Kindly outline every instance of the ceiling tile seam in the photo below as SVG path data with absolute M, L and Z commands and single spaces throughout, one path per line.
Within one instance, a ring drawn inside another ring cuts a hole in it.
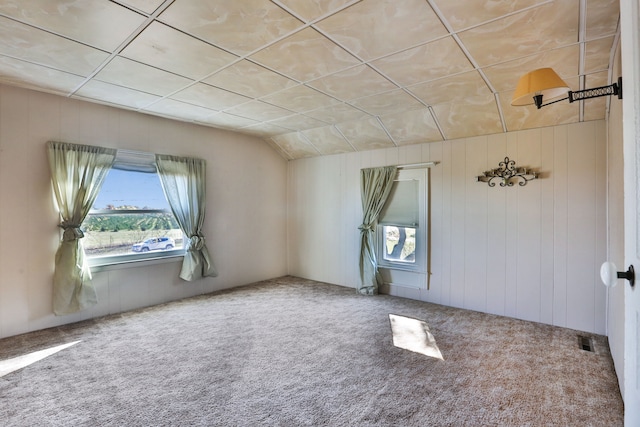
M 319 155 L 323 155 L 323 154 L 318 148 L 315 144 L 313 144 L 309 138 L 301 131 L 297 131 L 297 134 L 299 134 L 301 138 L 314 148 Z
M 584 113 L 585 105 L 584 100 L 579 100 L 578 105 L 579 116 L 578 121 L 583 123 L 584 119 Z M 584 88 L 586 79 L 584 75 L 580 75 L 579 78 L 579 84 L 580 88 Z
M 221 112 L 218 110 L 208 107 L 190 102 L 174 99 L 169 99 L 172 101 L 177 103 L 184 104 L 189 106 L 201 108 L 210 111 L 211 113 L 206 116 L 206 118 L 210 117 Z M 138 110 L 145 111 L 153 111 L 151 110 L 146 110 L 147 107 L 143 107 Z
M 143 94 L 151 95 L 155 97 L 162 97 L 162 95 L 135 88 L 116 83 L 109 82 L 96 77 L 95 76 L 92 80 L 97 82 L 104 83 L 108 85 L 137 92 Z M 196 106 L 200 106 L 200 105 L 189 103 L 190 104 Z M 138 107 L 141 108 L 146 108 L 146 106 L 144 107 Z
M 290 159 L 288 160 L 294 160 L 294 157 L 283 147 L 272 137 L 267 138 L 270 140 Z
M 370 66 L 364 61 L 361 63 L 350 65 L 346 67 L 339 70 L 330 72 L 319 77 L 315 77 L 309 80 L 302 82 L 302 84 L 309 85 L 313 83 L 328 77 L 331 77 L 349 70 L 360 67 L 365 66 Z M 309 86 L 317 90 L 321 90 L 311 86 Z
M 108 53 L 109 51 L 104 49 L 79 40 L 77 40 L 68 36 L 49 29 L 44 28 L 39 26 L 19 19 L 2 13 L 0 13 L 0 17 L 3 17 L 7 19 L 29 27 L 61 38 L 93 49 L 98 50 L 104 53 Z
M 110 2 L 127 9 L 147 17 L 151 16 L 155 11 L 150 13 L 143 10 L 139 9 L 132 5 L 125 3 L 120 0 L 109 0 Z M 157 7 L 162 7 L 162 5 L 161 5 Z
M 173 29 L 218 49 L 237 57 L 235 60 L 198 79 L 194 79 L 190 78 L 193 82 L 167 95 L 161 99 L 147 105 L 142 108 L 146 108 L 196 84 L 201 83 L 205 80 L 243 60 L 245 60 L 269 70 L 300 84 L 305 84 L 297 79 L 274 69 L 250 57 L 259 52 L 307 28 L 311 28 L 311 23 L 306 24 L 302 21 L 303 25 L 279 37 L 244 55 L 240 55 L 192 34 L 176 28 L 160 19 L 155 20 Z M 261 98 L 272 95 L 273 93 L 256 98 L 252 100 L 261 100 Z M 354 4 L 363 0 L 357 0 Z M 281 89 L 286 90 L 287 88 Z M 238 95 L 246 96 L 241 94 Z
M 354 152 L 358 152 L 358 151 L 354 145 L 352 143 L 344 134 L 340 128 L 335 124 L 331 125 L 342 137 L 353 150 Z
M 579 5 L 579 28 L 578 32 L 579 52 L 579 89 L 584 91 L 586 78 L 584 74 L 585 70 L 586 42 L 585 44 L 586 34 L 587 9 L 586 0 L 580 0 Z M 579 100 L 579 115 L 578 122 L 584 122 L 585 105 L 584 100 Z
M 263 102 L 268 103 L 270 102 L 263 100 L 270 97 L 271 97 L 285 91 L 293 89 L 293 88 L 297 86 L 287 87 L 253 99 Z M 304 86 L 313 91 L 318 92 L 333 99 L 338 102 L 344 102 L 343 100 L 336 97 L 312 86 L 310 86 L 305 83 L 299 83 L 299 86 Z M 279 107 L 279 105 L 271 104 Z M 306 111 L 311 111 L 309 110 L 303 110 Z M 297 113 L 302 113 L 302 111 Z M 283 108 L 285 107 L 280 107 Z
M 371 96 L 375 96 L 395 91 L 399 89 L 405 90 L 408 86 L 400 84 L 392 78 L 387 75 L 372 64 L 368 63 L 366 65 L 382 76 L 397 87 L 396 89 L 392 89 L 374 94 L 375 95 L 366 95 L 361 97 L 353 98 L 348 101 L 351 102 L 363 99 Z M 410 85 L 412 86 L 428 82 L 429 80 L 417 83 Z
M 506 121 L 504 117 L 502 106 L 500 100 L 500 98 L 498 93 L 493 93 L 494 97 L 498 111 L 502 127 L 504 132 L 506 133 L 507 131 Z
M 474 69 L 478 71 L 481 77 L 489 89 L 493 94 L 497 93 L 496 89 L 481 69 L 481 68 L 475 59 L 466 47 L 440 9 L 435 4 L 433 0 L 427 0 L 436 15 L 463 53 Z M 504 128 L 504 120 L 501 118 L 503 126 Z
M 375 118 L 384 131 L 395 147 L 399 147 L 397 143 L 384 124 L 378 115 L 376 115 Z
M 364 0 L 354 0 L 341 6 L 334 10 L 326 13 L 307 22 L 306 19 L 300 16 L 285 5 L 283 5 L 280 1 L 276 0 L 269 0 L 274 4 L 282 9 L 297 19 L 307 24 L 312 25 L 330 17 L 349 8 L 354 5 L 359 3 Z
M 68 96 L 72 96 L 92 79 L 121 52 L 153 22 L 154 22 L 155 18 L 174 2 L 174 0 L 166 0 L 157 8 L 155 12 L 146 18 L 143 23 L 138 26 L 114 51 L 110 53 L 108 57 L 91 73 L 86 77 L 84 81 L 77 86 Z
M 210 74 L 200 79 L 194 80 L 192 78 L 186 77 L 193 81 L 189 84 L 174 91 L 165 96 L 165 98 L 171 97 L 182 91 L 187 89 L 197 84 L 202 84 L 227 92 L 250 99 L 247 101 L 227 108 L 233 108 L 255 101 L 269 103 L 261 99 L 291 88 L 285 88 L 275 92 L 259 97 L 251 97 L 238 92 L 227 89 L 204 81 L 205 80 L 225 69 L 230 67 L 242 61 L 243 57 L 238 59 L 229 64 L 222 67 Z M 293 81 L 298 84 L 303 84 L 295 79 L 290 77 L 254 61 L 244 58 L 246 60 L 253 63 L 258 66 L 266 68 L 273 72 L 278 74 L 283 77 Z M 285 108 L 274 104 L 270 104 L 280 108 Z M 159 100 L 155 102 L 162 101 Z
M 406 87 L 402 87 L 401 90 L 402 90 L 407 94 L 413 98 L 425 107 L 427 107 L 431 105 L 429 104 L 410 91 L 411 90 Z
M 610 53 L 609 58 L 608 81 L 610 85 L 613 81 L 614 77 L 613 75 L 615 58 L 618 48 L 620 41 L 620 16 L 618 16 L 617 28 L 616 32 Z M 606 98 L 605 117 L 609 117 L 610 105 L 611 105 L 612 97 L 608 96 Z
M 314 26 L 311 27 L 320 33 L 325 37 L 345 50 L 351 55 L 363 63 L 361 64 L 357 64 L 353 66 L 358 66 L 364 64 L 369 65 L 373 62 L 404 52 L 417 48 L 421 46 L 445 39 L 451 36 L 447 34 L 440 36 L 435 37 L 427 41 L 422 41 L 413 45 L 408 46 L 370 59 L 366 60 L 360 57 L 349 49 L 337 41 L 333 39 L 331 35 L 327 33 L 323 30 Z
M 208 45 L 221 50 L 236 57 L 233 61 L 197 79 L 190 78 L 193 82 L 167 95 L 161 99 L 147 105 L 142 108 L 146 108 L 154 104 L 174 95 L 179 92 L 199 83 L 208 84 L 203 81 L 228 68 L 244 60 L 248 60 L 250 62 L 267 69 L 293 81 L 300 83 L 300 81 L 267 66 L 254 59 L 249 59 L 249 57 L 297 33 L 309 27 L 311 24 L 306 24 L 302 21 L 303 25 L 300 27 L 285 34 L 246 54 L 239 54 L 217 45 L 200 37 L 175 27 L 160 19 L 156 19 L 156 21 L 166 26 L 187 36 L 198 40 Z M 252 98 L 253 101 L 259 98 Z M 175 0 L 166 0 L 170 2 Z M 241 94 L 238 95 L 246 96 Z
M 283 130 L 287 130 L 293 132 L 298 132 L 299 130 L 300 129 L 290 127 L 286 124 L 280 124 L 272 123 L 279 120 L 283 120 L 293 116 L 285 116 L 283 117 L 266 121 L 263 121 L 245 126 L 241 127 L 244 128 L 256 127 L 262 125 L 267 125 L 282 128 Z
M 0 53 L 0 57 L 5 57 L 10 58 L 14 60 L 30 64 L 45 68 L 63 73 L 82 78 L 85 78 L 85 76 L 78 74 L 56 67 L 46 64 L 18 57 L 10 54 L 4 53 Z
M 117 103 L 100 99 L 91 98 L 77 94 L 70 97 L 68 99 L 81 100 L 87 102 L 95 103 L 96 104 L 109 106 L 114 108 L 121 109 L 129 111 L 137 111 L 135 107 L 127 106 L 129 105 L 117 104 Z M 178 119 L 170 116 L 163 116 L 163 117 L 171 119 L 171 118 Z
M 560 46 L 547 49 L 543 51 L 540 51 L 525 55 L 520 57 L 512 58 L 506 60 L 488 64 L 482 66 L 481 69 L 486 69 L 506 64 L 513 62 L 525 60 L 529 58 L 537 56 L 543 53 L 548 53 L 553 52 L 575 46 L 579 47 L 580 43 L 579 42 L 575 42 Z M 603 39 L 610 38 L 615 36 L 615 34 L 607 34 L 607 35 L 589 40 L 589 42 L 598 41 Z
M 552 3 L 557 0 L 547 0 L 542 2 L 516 10 L 507 13 L 470 26 L 455 30 L 451 27 L 450 33 L 460 33 L 480 27 L 497 21 L 535 9 L 546 5 Z M 426 0 L 439 17 L 441 12 L 439 8 L 435 5 L 434 0 Z
M 331 125 L 332 123 L 332 122 L 314 117 L 308 115 L 309 111 L 305 111 L 307 112 L 300 113 L 298 114 L 312 120 L 316 120 L 322 123 L 326 126 L 327 125 Z M 326 107 L 328 108 L 332 107 L 330 106 L 331 107 Z
M 273 145 L 275 145 L 276 149 L 276 151 L 279 151 L 280 155 L 281 155 L 288 161 L 296 160 L 295 159 L 292 155 L 287 152 L 278 144 L 274 140 L 270 138 Z
M 134 59 L 118 54 L 118 57 L 128 61 L 134 62 L 140 65 L 147 67 L 152 68 L 159 71 L 188 80 L 194 83 L 198 82 L 190 77 L 180 74 L 176 72 L 157 67 L 157 66 L 153 65 Z
M 299 81 L 292 77 L 277 71 L 265 65 L 254 59 L 248 59 L 257 53 L 274 45 L 307 28 L 311 28 L 314 23 L 319 21 L 363 0 L 357 0 L 342 7 L 335 12 L 318 18 L 308 23 L 292 14 L 293 17 L 300 20 L 302 24 L 301 26 L 280 36 L 261 46 L 245 54 L 236 53 L 214 43 L 181 29 L 175 27 L 160 18 L 154 19 L 158 22 L 184 34 L 225 52 L 237 57 L 235 61 L 220 68 L 196 80 L 196 82 L 200 82 L 239 62 L 244 59 L 270 70 L 295 81 Z M 270 1 L 280 8 L 282 6 L 274 1 Z M 284 7 L 281 8 L 289 13 Z M 173 2 L 174 0 L 166 0 Z
M 200 79 L 192 82 L 166 95 L 162 96 L 158 99 L 147 104 L 139 108 L 139 110 L 144 110 L 156 104 L 165 100 L 170 100 L 179 102 L 183 102 L 189 104 L 198 106 L 197 104 L 193 104 L 189 102 L 181 101 L 171 97 L 197 84 L 203 84 L 209 86 L 214 87 L 220 90 L 231 93 L 247 98 L 249 99 L 245 102 L 228 107 L 221 110 L 214 110 L 220 112 L 227 112 L 227 110 L 242 106 L 248 104 L 257 100 L 257 98 L 253 98 L 222 88 L 206 83 Z M 295 112 L 285 108 L 270 104 L 271 105 L 276 107 L 285 109 L 294 113 Z M 259 101 L 259 102 L 267 103 L 263 101 Z M 248 118 L 248 117 L 241 116 L 241 117 Z
M 356 109 L 370 117 L 369 118 L 376 115 L 366 111 L 363 107 L 359 107 L 351 103 L 356 100 L 351 100 L 349 101 L 344 101 L 345 104 L 355 109 Z M 311 110 L 308 112 L 310 112 L 315 110 Z M 359 98 L 357 99 L 361 99 L 363 98 Z
M 349 107 L 356 109 L 362 113 L 367 115 L 368 116 L 372 116 L 372 115 L 364 110 L 363 109 L 351 104 L 347 101 L 339 101 L 339 103 L 330 106 L 324 107 L 315 108 L 311 110 L 308 110 L 300 114 L 303 114 L 314 119 L 322 121 L 329 124 L 335 124 L 332 122 L 328 122 L 325 120 L 318 119 L 315 117 L 309 115 L 317 111 L 327 109 L 325 108 L 330 108 L 343 104 Z
M 443 140 L 446 141 L 447 139 L 446 135 L 442 127 L 441 126 L 433 108 L 434 107 L 429 106 L 428 109 L 437 128 L 440 133 Z

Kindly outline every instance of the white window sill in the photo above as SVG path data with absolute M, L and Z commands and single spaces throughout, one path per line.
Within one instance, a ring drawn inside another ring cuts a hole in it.
M 133 259 L 127 259 L 124 257 L 113 257 L 111 260 L 110 257 L 106 257 L 89 259 L 89 263 L 92 273 L 130 268 L 135 268 L 174 262 L 181 262 L 184 257 L 184 251 L 175 251 L 175 254 L 149 254 L 145 258 L 136 257 Z
M 419 274 L 426 274 L 426 270 L 420 267 L 416 267 L 415 265 L 411 264 L 405 264 L 399 263 L 395 264 L 385 263 L 379 263 L 377 268 L 382 269 L 393 270 L 404 271 Z

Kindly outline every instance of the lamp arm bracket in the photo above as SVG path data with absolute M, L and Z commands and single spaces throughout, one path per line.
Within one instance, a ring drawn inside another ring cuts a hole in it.
M 618 77 L 618 82 L 610 85 L 576 91 L 569 91 L 568 94 L 569 101 L 570 103 L 581 100 L 594 98 L 603 96 L 616 95 L 618 96 L 618 99 L 622 99 L 622 77 Z

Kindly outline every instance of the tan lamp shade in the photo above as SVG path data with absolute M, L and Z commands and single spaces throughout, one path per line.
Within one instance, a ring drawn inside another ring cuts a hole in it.
M 534 95 L 543 95 L 544 100 L 549 101 L 562 96 L 567 96 L 570 89 L 566 83 L 562 80 L 552 68 L 541 68 L 527 73 L 520 78 L 512 99 L 511 106 L 521 106 L 534 104 Z

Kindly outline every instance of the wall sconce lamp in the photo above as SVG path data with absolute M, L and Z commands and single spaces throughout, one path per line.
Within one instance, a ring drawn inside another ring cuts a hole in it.
M 491 187 L 495 187 L 496 183 L 493 180 L 499 180 L 502 187 L 513 186 L 516 180 L 520 186 L 526 185 L 528 181 L 538 178 L 538 173 L 525 168 L 515 166 L 515 161 L 511 160 L 507 157 L 503 161 L 499 163 L 499 168 L 493 169 L 489 171 L 485 171 L 482 175 L 476 177 L 476 182 L 485 182 Z
M 522 106 L 535 104 L 538 108 L 568 99 L 570 103 L 581 100 L 610 95 L 617 95 L 619 99 L 622 99 L 622 77 L 618 77 L 618 82 L 610 85 L 595 88 L 576 91 L 571 91 L 568 86 L 558 75 L 552 68 L 541 68 L 527 73 L 520 78 L 512 99 L 511 106 Z M 543 105 L 543 97 L 549 102 Z M 566 96 L 564 98 L 556 99 L 562 96 Z

